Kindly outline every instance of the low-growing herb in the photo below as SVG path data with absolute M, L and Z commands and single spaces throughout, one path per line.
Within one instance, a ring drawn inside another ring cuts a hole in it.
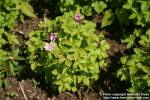
M 84 19 L 80 20 L 81 13 L 68 12 L 63 14 L 65 15 L 57 17 L 55 20 L 48 20 L 40 23 L 40 27 L 41 27 L 45 30 L 43 31 L 34 31 L 30 33 L 29 34 L 28 48 L 29 56 L 28 58 L 31 65 L 32 70 L 38 73 L 44 73 L 45 80 L 47 84 L 50 84 L 58 87 L 59 92 L 65 91 L 67 90 L 75 92 L 82 84 L 90 87 L 94 81 L 98 80 L 98 77 L 101 69 L 106 68 L 107 64 L 107 49 L 109 49 L 109 45 L 106 41 L 102 34 L 95 34 L 95 30 L 96 24 L 90 21 L 88 21 Z

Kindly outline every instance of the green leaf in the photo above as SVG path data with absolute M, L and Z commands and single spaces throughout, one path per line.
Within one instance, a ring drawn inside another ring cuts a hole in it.
M 10 35 L 6 38 L 8 38 L 8 42 L 11 44 L 19 44 L 19 41 L 18 41 L 16 36 L 14 35 L 12 35 L 8 34 Z
M 132 59 L 128 60 L 127 60 L 126 64 L 129 66 L 136 66 L 135 63 L 136 62 Z
M 74 43 L 73 44 L 78 47 L 80 47 L 81 43 L 81 40 L 76 40 L 72 42 Z M 76 47 L 76 49 L 77 49 L 77 48 Z
M 65 65 L 69 67 L 71 67 L 72 63 L 72 61 L 67 59 L 65 61 Z
M 75 58 L 76 56 L 75 61 L 73 64 L 73 68 L 76 69 L 77 69 L 78 65 L 79 67 L 79 63 L 80 62 L 76 61 L 78 57 L 76 55 Z
M 128 57 L 126 56 L 122 57 L 121 56 L 120 60 L 122 64 L 125 64 L 127 60 Z
M 105 41 L 107 40 L 103 40 L 100 42 L 102 50 L 106 50 L 110 48 L 110 45 Z
M 24 17 L 25 16 L 21 15 L 19 17 L 21 22 L 24 23 L 25 22 Z
M 9 60 L 10 71 L 13 76 L 15 75 L 15 72 L 13 63 L 10 61 Z
M 34 70 L 35 70 L 37 66 L 36 67 L 36 63 L 32 63 L 31 65 L 31 69 Z
M 134 52 L 137 54 L 139 54 L 143 51 L 142 50 L 138 48 L 134 48 Z
M 98 74 L 94 74 L 92 77 L 93 79 L 98 80 L 99 76 Z
M 28 44 L 28 48 L 27 48 L 29 52 L 32 52 L 36 49 L 30 44 Z
M 131 4 L 127 3 L 122 6 L 122 7 L 126 9 L 130 9 L 131 8 Z
M 129 19 L 135 19 L 137 15 L 136 13 L 132 13 L 129 17 Z
M 65 85 L 66 89 L 70 91 L 71 89 L 71 88 L 70 84 L 67 83 L 63 84 Z
M 74 4 L 74 0 L 60 0 L 63 6 L 65 7 L 70 6 Z
M 64 69 L 63 67 L 62 74 L 62 75 L 66 73 L 68 69 L 66 66 Z M 66 77 L 69 79 L 71 77 Z M 70 67 L 70 66 L 69 65 L 69 67 Z
M 140 63 L 138 63 L 137 66 L 139 68 L 144 72 L 149 74 L 150 72 L 150 67 L 148 66 L 144 66 Z
M 63 79 L 63 82 L 71 83 L 73 79 L 73 77 L 69 76 L 63 76 L 62 81 Z M 65 74 L 67 73 L 66 71 Z
M 107 65 L 106 61 L 104 60 L 100 60 L 99 64 L 101 68 L 105 68 Z
M 128 2 L 131 6 L 134 1 L 135 0 L 127 0 L 127 4 Z
M 72 91 L 75 92 L 77 91 L 77 87 L 73 86 L 75 87 L 72 87 Z
M 123 81 L 127 79 L 125 75 L 123 73 L 120 80 Z
M 54 69 L 52 72 L 53 75 L 57 75 L 58 73 L 57 69 Z
M 79 56 L 81 57 L 85 57 L 87 55 L 85 50 L 84 49 L 80 49 L 78 52 Z
M 83 77 L 82 76 L 78 76 L 77 80 L 78 78 L 77 82 L 80 83 L 83 81 Z
M 131 48 L 135 43 L 134 41 L 136 37 L 134 36 L 136 35 L 131 34 L 131 35 L 123 40 L 121 41 L 124 43 L 128 43 L 127 46 L 127 48 Z
M 81 11 L 83 11 L 81 12 L 87 16 L 91 16 L 92 14 L 92 8 L 88 6 L 84 6 Z
M 88 86 L 90 85 L 90 81 L 89 81 L 88 77 L 84 77 L 83 79 L 83 83 Z
M 137 67 L 135 66 L 131 66 L 130 65 L 129 70 L 130 75 L 135 75 L 133 74 L 137 73 Z
M 121 67 L 118 71 L 117 69 L 117 78 L 121 76 L 123 73 L 123 69 Z
M 13 55 L 17 56 L 20 51 L 19 49 L 14 49 L 12 52 Z
M 23 2 L 21 5 L 21 9 L 22 13 L 30 17 L 36 17 L 36 14 L 35 16 L 34 11 L 31 5 L 27 2 Z
M 86 39 L 83 39 L 81 42 L 81 43 L 80 47 L 83 48 L 87 47 L 88 45 L 88 43 Z
M 150 37 L 150 28 L 146 31 L 146 35 L 149 35 Z
M 133 35 L 134 33 L 137 38 L 139 36 L 142 35 L 141 29 L 135 29 L 133 33 Z
M 147 1 L 143 1 L 141 4 L 141 11 L 144 12 L 148 10 L 149 9 L 149 5 Z
M 2 46 L 3 45 L 7 43 L 6 40 L 5 40 L 1 38 L 0 39 L 0 49 Z
M 102 22 L 101 28 L 103 28 L 107 26 L 111 25 L 115 18 L 115 17 L 111 10 L 107 10 L 106 12 L 105 10 L 104 16 Z
M 60 94 L 63 90 L 63 85 L 61 85 L 63 84 L 59 85 L 58 90 Z
M 94 7 L 94 9 L 97 13 L 101 13 L 107 6 L 106 3 L 105 3 L 102 1 L 97 1 L 92 3 L 92 7 Z

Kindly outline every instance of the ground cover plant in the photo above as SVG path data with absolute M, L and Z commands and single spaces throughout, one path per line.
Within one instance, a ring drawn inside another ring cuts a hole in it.
M 40 26 L 44 28 L 45 30 L 41 32 L 39 31 L 34 31 L 30 33 L 29 34 L 28 51 L 29 49 L 29 60 L 31 64 L 31 68 L 36 71 L 42 72 L 43 71 L 45 76 L 45 80 L 49 83 L 56 85 L 58 85 L 58 88 L 60 92 L 65 91 L 66 89 L 70 91 L 71 90 L 75 92 L 77 90 L 78 84 L 80 84 L 83 82 L 84 85 L 90 86 L 92 79 L 93 81 L 98 79 L 99 68 L 104 68 L 108 65 L 107 64 L 106 58 L 108 57 L 106 50 L 109 49 L 109 45 L 101 34 L 98 35 L 94 34 L 95 29 L 96 25 L 95 23 L 82 19 L 82 15 L 79 13 L 68 12 L 70 13 L 66 13 L 62 16 L 58 17 L 54 20 L 49 20 L 40 23 Z
M 106 83 L 102 73 L 104 72 L 115 78 L 111 80 L 112 82 L 118 79 L 117 84 L 122 84 L 122 82 L 126 84 L 125 88 L 125 92 L 134 93 L 150 93 L 150 21 L 150 0 L 59 0 L 55 1 L 51 0 L 36 1 L 32 0 L 0 0 L 0 88 L 8 87 L 9 85 L 8 77 L 31 77 L 35 79 L 34 82 L 45 88 L 49 87 L 54 91 L 61 93 L 67 92 L 76 93 L 83 87 L 91 91 L 102 90 L 105 92 L 112 92 L 113 84 Z M 20 23 L 24 24 L 28 19 L 41 19 L 37 22 L 38 28 L 26 33 L 21 30 L 18 31 L 16 24 Z M 120 46 L 125 45 L 126 50 L 120 50 L 114 47 L 112 47 L 113 41 L 116 41 Z M 22 71 L 26 73 L 29 71 L 32 72 L 28 75 L 22 74 Z M 20 38 L 19 35 L 26 35 L 26 38 Z M 106 84 L 108 91 L 101 85 Z M 99 94 L 98 98 L 102 98 Z M 115 48 L 115 52 L 112 51 Z
M 19 47 L 19 41 L 18 41 L 16 36 L 13 31 L 13 28 L 14 30 L 16 20 L 19 19 L 22 21 L 24 20 L 23 18 L 24 14 L 31 17 L 35 17 L 33 10 L 31 6 L 27 1 L 23 0 L 1 0 L 0 3 L 0 20 L 1 18 L 0 25 L 0 87 L 8 85 L 6 86 L 10 85 L 9 84 L 6 78 L 12 76 L 16 75 L 19 71 L 22 68 L 19 65 L 18 60 L 23 60 L 23 58 L 19 56 L 19 52 L 20 52 L 19 48 L 16 47 Z

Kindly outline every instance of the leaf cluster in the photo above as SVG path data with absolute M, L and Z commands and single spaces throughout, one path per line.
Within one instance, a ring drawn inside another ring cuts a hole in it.
M 16 20 L 19 19 L 23 21 L 23 14 L 24 14 L 31 17 L 35 17 L 34 12 L 33 14 L 33 9 L 29 3 L 25 0 L 0 0 L 0 87 L 4 86 L 5 87 L 9 86 L 8 77 L 17 75 L 20 71 L 21 67 L 19 64 L 20 59 L 21 60 L 25 60 L 23 58 L 19 56 L 20 51 L 18 47 L 20 46 L 19 42 L 16 35 L 12 32 L 14 29 L 16 24 Z
M 120 59 L 122 64 L 123 64 L 122 68 L 121 68 L 117 71 L 117 75 L 121 80 L 122 81 L 126 80 L 126 81 L 130 82 L 131 85 L 129 89 L 127 90 L 132 93 L 141 92 L 150 92 L 150 65 L 149 67 L 150 63 L 149 61 L 150 59 L 150 52 L 146 52 L 138 48 L 135 48 L 134 51 L 136 53 L 129 56 L 125 56 Z
M 150 50 L 149 52 L 150 45 L 150 41 L 149 34 L 150 36 L 149 30 L 150 29 L 146 30 L 145 34 L 141 35 L 140 35 L 141 30 L 137 29 L 135 29 L 134 33 L 128 38 L 127 38 L 122 42 L 127 42 L 128 40 L 128 47 L 132 47 L 135 42 L 134 42 L 136 37 L 140 37 L 140 39 L 138 41 L 139 46 L 138 46 L 132 50 L 134 50 L 134 54 L 132 54 L 128 56 L 124 56 L 120 58 L 122 64 L 122 68 L 119 69 L 117 73 L 117 75 L 122 81 L 124 80 L 129 81 L 131 85 L 128 91 L 133 93 L 140 92 L 150 92 Z
M 46 83 L 54 85 L 58 87 L 59 92 L 65 91 L 67 90 L 75 92 L 81 85 L 89 86 L 90 87 L 94 81 L 98 80 L 99 72 L 100 74 L 100 69 L 105 68 L 106 68 L 107 64 L 107 51 L 109 48 L 109 46 L 102 34 L 95 34 L 95 32 L 96 24 L 90 21 L 88 21 L 84 19 L 79 22 L 78 22 L 73 18 L 76 13 L 74 12 L 67 12 L 62 16 L 55 17 L 57 18 L 53 20 L 47 20 L 40 23 L 40 27 L 44 28 L 44 32 L 42 31 L 34 31 L 30 33 L 29 34 L 30 40 L 29 38 L 28 45 L 29 59 L 31 66 L 32 70 L 36 72 L 40 72 L 43 71 Z M 55 47 L 54 50 L 47 52 L 49 51 L 44 50 L 44 45 L 48 42 L 52 44 L 56 46 Z M 50 41 L 50 40 L 46 38 L 53 32 L 57 33 L 57 39 L 54 41 Z

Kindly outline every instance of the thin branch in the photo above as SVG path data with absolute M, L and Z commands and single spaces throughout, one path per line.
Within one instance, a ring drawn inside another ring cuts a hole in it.
M 26 100 L 28 100 L 23 88 L 20 82 L 18 82 L 21 89 L 23 95 L 25 99 Z

